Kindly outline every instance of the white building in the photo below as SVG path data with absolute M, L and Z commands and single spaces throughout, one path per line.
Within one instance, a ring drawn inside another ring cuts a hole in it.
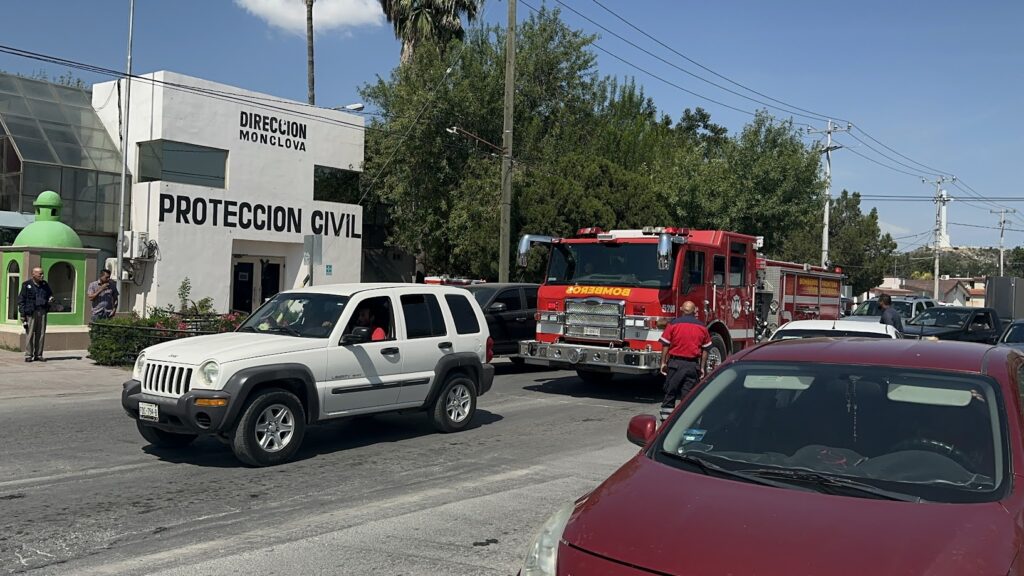
M 150 308 L 178 304 L 178 289 L 184 278 L 190 279 L 192 298 L 212 297 L 216 309 L 250 311 L 279 290 L 302 286 L 311 273 L 315 283 L 360 281 L 362 214 L 360 206 L 321 200 L 341 183 L 356 189 L 364 151 L 363 118 L 353 114 L 319 108 L 169 72 L 157 72 L 132 82 L 127 154 L 132 179 L 130 223 L 126 223 L 126 253 L 132 257 L 125 267 L 132 279 L 124 284 L 128 304 L 140 313 Z M 114 142 L 119 141 L 119 94 L 124 92 L 124 80 L 94 85 L 91 105 Z M 322 245 L 321 262 L 303 257 Z

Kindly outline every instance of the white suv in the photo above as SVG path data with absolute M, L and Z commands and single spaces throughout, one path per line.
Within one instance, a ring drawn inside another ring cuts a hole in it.
M 236 332 L 175 340 L 146 348 L 137 358 L 132 379 L 124 384 L 121 403 L 150 444 L 165 447 L 184 447 L 200 435 L 213 435 L 230 445 L 238 458 L 249 465 L 266 466 L 286 462 L 298 451 L 307 425 L 360 414 L 420 410 L 428 412 L 437 429 L 448 433 L 466 428 L 475 414 L 477 397 L 489 391 L 493 381 L 492 342 L 482 310 L 474 299 L 462 288 L 416 284 L 352 284 L 315 287 L 279 293 L 259 308 Z

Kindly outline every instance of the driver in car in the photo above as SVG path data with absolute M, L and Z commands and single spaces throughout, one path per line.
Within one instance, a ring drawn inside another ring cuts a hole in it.
M 383 341 L 387 339 L 386 331 L 381 327 L 376 325 L 376 319 L 374 314 L 369 306 L 361 306 L 356 313 L 355 326 L 362 327 L 371 328 L 371 341 Z

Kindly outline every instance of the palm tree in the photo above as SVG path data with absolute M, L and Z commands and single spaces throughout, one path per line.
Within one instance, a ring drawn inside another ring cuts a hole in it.
M 314 50 L 313 27 L 313 5 L 315 0 L 305 0 L 306 6 L 307 42 L 307 72 L 308 94 L 308 102 L 311 106 L 315 104 L 314 77 Z
M 379 0 L 387 20 L 393 25 L 395 36 L 402 41 L 401 63 L 406 64 L 411 60 L 415 47 L 422 41 L 434 41 L 440 49 L 452 39 L 463 39 L 465 32 L 461 21 L 464 14 L 468 22 L 472 22 L 476 17 L 478 8 L 482 0 Z

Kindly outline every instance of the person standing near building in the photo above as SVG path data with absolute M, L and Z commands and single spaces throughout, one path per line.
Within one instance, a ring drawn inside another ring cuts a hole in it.
M 43 268 L 36 267 L 32 271 L 31 279 L 23 283 L 19 294 L 18 303 L 23 322 L 27 327 L 25 362 L 44 361 L 43 355 L 47 318 L 49 307 L 54 298 L 51 288 L 43 278 Z
M 87 296 L 92 305 L 92 321 L 110 318 L 114 315 L 117 309 L 119 294 L 116 287 L 110 282 L 111 275 L 109 270 L 103 269 L 100 273 L 99 279 L 91 283 L 87 289 Z
M 660 409 L 659 424 L 663 423 L 674 410 L 677 400 L 681 399 L 704 377 L 709 350 L 712 345 L 710 334 L 703 322 L 696 318 L 696 305 L 691 301 L 685 301 L 680 308 L 681 315 L 667 325 L 660 339 L 662 346 L 661 367 L 660 372 L 665 376 L 664 389 L 665 396 Z
M 901 315 L 892 305 L 891 295 L 883 294 L 878 297 L 878 307 L 882 310 L 880 323 L 892 326 L 901 333 L 904 331 Z

